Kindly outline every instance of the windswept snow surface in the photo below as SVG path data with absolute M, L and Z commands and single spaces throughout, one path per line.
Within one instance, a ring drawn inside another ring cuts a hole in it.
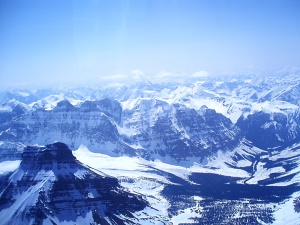
M 104 154 L 91 152 L 85 146 L 81 145 L 79 149 L 73 152 L 73 153 L 78 160 L 87 165 L 115 177 L 120 177 L 143 178 L 156 179 L 161 182 L 166 183 L 170 182 L 163 176 L 155 173 L 155 170 L 163 171 L 174 175 L 183 179 L 188 180 L 189 175 L 193 173 L 211 173 L 241 178 L 249 178 L 250 174 L 242 169 L 245 164 L 249 165 L 250 162 L 245 160 L 240 169 L 235 169 L 228 165 L 230 162 L 233 163 L 231 159 L 231 154 L 227 154 L 219 152 L 213 157 L 209 158 L 206 164 L 194 163 L 194 159 L 190 159 L 191 163 L 183 162 L 178 165 L 167 164 L 159 160 L 151 161 L 138 157 L 130 157 L 126 156 L 116 157 L 112 157 Z M 186 165 L 191 165 L 190 167 L 186 167 Z

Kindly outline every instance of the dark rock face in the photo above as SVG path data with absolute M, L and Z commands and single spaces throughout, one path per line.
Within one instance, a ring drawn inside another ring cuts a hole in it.
M 56 143 L 41 147 L 26 147 L 22 155 L 22 161 L 18 170 L 9 178 L 7 182 L 2 181 L 2 184 L 7 184 L 1 195 L 0 202 L 0 219 L 5 215 L 12 216 L 4 219 L 4 224 L 18 223 L 27 224 L 41 224 L 45 219 L 49 219 L 54 223 L 58 223 L 63 220 L 74 221 L 81 216 L 86 222 L 105 223 L 118 220 L 118 224 L 124 224 L 124 218 L 135 219 L 133 213 L 140 210 L 144 209 L 147 205 L 141 196 L 134 195 L 123 190 L 119 184 L 116 178 L 97 174 L 80 164 L 72 154 L 71 150 L 64 143 Z M 7 212 L 14 209 L 12 213 Z
M 283 147 L 288 146 L 300 140 L 299 114 L 297 111 L 294 115 L 290 116 L 280 113 L 276 113 L 270 114 L 263 112 L 256 112 L 254 114 L 239 118 L 236 125 L 245 132 L 246 138 L 253 142 L 254 145 L 263 149 L 268 149 L 276 147 Z
M 76 167 L 77 165 L 76 159 L 73 155 L 69 148 L 63 143 L 57 142 L 58 143 L 47 145 L 44 147 L 39 147 L 29 146 L 25 148 L 21 157 L 22 161 L 19 167 L 24 170 L 53 170 L 54 166 L 63 165 L 67 165 L 71 167 Z
M 60 112 L 68 112 L 75 111 L 76 109 L 68 100 L 65 100 L 58 102 L 55 108 L 53 108 L 53 111 Z
M 127 139 L 130 144 L 139 145 L 147 151 L 141 150 L 140 154 L 147 158 L 151 158 L 158 155 L 163 157 L 168 156 L 178 161 L 184 160 L 188 157 L 198 157 L 202 158 L 212 154 L 220 150 L 225 151 L 234 149 L 240 142 L 243 137 L 242 133 L 239 128 L 234 125 L 229 119 L 213 110 L 204 107 L 199 111 L 191 109 L 179 104 L 169 105 L 168 103 L 155 100 L 143 100 L 133 110 L 124 112 L 124 126 L 132 130 L 136 130 L 135 134 Z M 159 115 L 155 114 L 159 111 Z M 140 118 L 136 119 L 137 115 Z

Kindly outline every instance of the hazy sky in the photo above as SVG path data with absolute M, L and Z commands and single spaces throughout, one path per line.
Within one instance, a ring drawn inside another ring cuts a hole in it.
M 300 0 L 145 0 L 118 1 L 112 0 L 18 0 L 0 0 L 0 87 L 15 86 L 34 83 L 45 84 L 60 82 L 67 82 L 72 83 L 89 81 L 102 82 L 106 84 L 139 80 L 144 78 L 151 79 L 179 76 L 201 76 L 209 74 L 244 72 L 255 69 L 268 69 L 292 66 L 300 66 Z

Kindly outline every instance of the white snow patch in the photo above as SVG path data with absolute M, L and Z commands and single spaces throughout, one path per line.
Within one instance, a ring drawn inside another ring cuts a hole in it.
M 237 167 L 248 167 L 252 165 L 252 162 L 248 160 L 239 160 L 236 164 Z
M 6 174 L 7 173 L 12 172 L 18 168 L 21 162 L 21 160 L 17 160 L 13 161 L 5 161 L 0 163 L 0 175 Z
M 247 181 L 246 183 L 249 184 L 258 184 L 258 181 L 264 180 L 270 178 L 270 174 L 275 173 L 284 173 L 285 171 L 286 170 L 282 167 L 276 167 L 268 169 L 264 167 L 266 163 L 262 162 L 258 162 L 256 168 L 256 170 L 252 178 Z
M 199 202 L 204 199 L 198 196 L 194 196 L 193 199 L 196 203 L 194 207 L 186 208 L 188 209 L 180 210 L 178 211 L 178 215 L 172 217 L 170 221 L 173 224 L 190 223 L 192 224 L 197 222 L 193 219 L 191 218 L 197 218 L 201 217 L 201 212 L 203 208 L 200 206 Z
M 274 225 L 280 225 L 284 224 L 289 225 L 299 225 L 300 217 L 300 213 L 295 211 L 294 204 L 294 199 L 298 197 L 300 197 L 300 192 L 296 192 L 298 193 L 294 193 L 291 198 L 280 204 L 279 203 L 278 209 L 274 212 L 275 222 L 271 224 Z

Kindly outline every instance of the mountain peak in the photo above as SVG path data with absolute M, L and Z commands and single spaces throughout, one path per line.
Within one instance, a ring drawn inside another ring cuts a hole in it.
M 25 148 L 21 157 L 22 161 L 21 164 L 21 168 L 28 169 L 50 169 L 53 167 L 53 163 L 56 164 L 72 164 L 76 163 L 76 159 L 73 155 L 71 151 L 66 144 L 59 142 L 55 142 L 57 143 L 46 145 L 45 147 L 35 146 L 28 146 Z
M 56 107 L 52 110 L 57 111 L 71 111 L 75 109 L 75 108 L 69 101 L 65 99 L 66 100 L 63 100 L 57 103 Z
M 122 188 L 116 178 L 96 173 L 78 162 L 72 154 L 71 150 L 63 143 L 58 142 L 43 147 L 31 146 L 26 147 L 22 155 L 22 161 L 19 168 L 10 176 L 6 182 L 7 185 L 1 194 L 0 201 L 0 218 L 4 218 L 1 224 L 42 224 L 47 223 L 60 224 L 64 221 L 84 221 L 84 224 L 92 224 L 96 223 L 105 224 L 110 224 L 114 221 L 118 221 L 118 224 L 123 224 L 129 219 L 137 225 L 138 219 L 134 217 L 136 211 L 142 210 L 146 207 L 147 203 L 141 196 L 129 193 Z

